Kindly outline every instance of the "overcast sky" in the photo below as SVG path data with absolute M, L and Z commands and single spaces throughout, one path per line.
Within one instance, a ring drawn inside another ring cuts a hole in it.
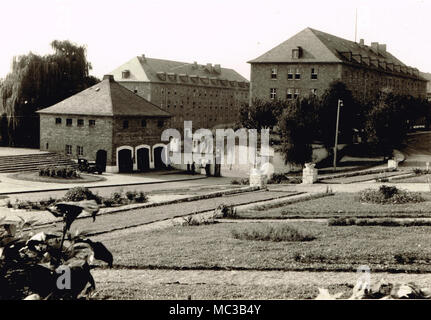
M 50 53 L 50 41 L 67 39 L 87 46 L 88 59 L 93 65 L 92 74 L 100 77 L 137 55 L 144 54 L 149 57 L 200 63 L 218 63 L 225 67 L 233 68 L 249 80 L 250 66 L 246 62 L 262 54 L 305 28 L 310 27 L 351 40 L 355 39 L 355 8 L 358 13 L 358 40 L 363 37 L 368 45 L 373 41 L 387 44 L 387 49 L 404 63 L 426 72 L 431 72 L 431 36 L 431 0 L 362 0 L 358 1 L 336 0 L 260 0 L 159 0 L 155 1 L 143 0 L 72 0 L 9 0 L 0 2 L 0 78 L 9 72 L 12 56 L 32 52 L 42 54 Z

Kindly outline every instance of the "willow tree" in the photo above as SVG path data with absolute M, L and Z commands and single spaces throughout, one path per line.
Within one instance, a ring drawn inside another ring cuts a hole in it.
M 0 130 L 3 144 L 14 146 L 39 147 L 39 118 L 36 111 L 48 107 L 65 99 L 96 83 L 97 79 L 88 75 L 92 65 L 87 61 L 85 46 L 80 46 L 67 41 L 56 41 L 50 43 L 54 53 L 42 56 L 31 53 L 13 58 L 11 71 L 2 82 L 0 86 L 0 108 L 1 126 Z

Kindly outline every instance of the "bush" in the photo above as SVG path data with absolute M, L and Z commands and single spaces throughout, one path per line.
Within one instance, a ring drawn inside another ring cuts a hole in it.
M 385 204 L 397 204 L 412 203 L 416 203 L 424 201 L 420 193 L 404 191 L 405 190 L 400 190 L 393 186 L 382 185 L 378 190 L 370 189 L 366 189 L 360 192 L 359 197 L 359 201 L 368 203 Z
M 216 218 L 230 218 L 232 219 L 237 218 L 237 213 L 233 205 L 229 205 L 221 204 L 215 209 L 214 216 Z
M 39 168 L 39 176 L 44 176 L 60 178 L 75 178 L 79 177 L 79 176 L 75 168 L 67 166 L 56 166 L 54 167 L 45 167 Z
M 422 175 L 429 174 L 430 172 L 429 170 L 417 168 L 414 168 L 413 171 L 416 175 Z
M 397 227 L 403 227 L 426 226 L 431 226 L 431 221 L 429 220 L 418 219 L 412 220 L 402 221 L 394 219 L 389 218 L 385 219 L 366 219 L 344 218 L 333 218 L 328 221 L 328 226 L 354 226 L 352 225 L 361 226 L 374 226 Z
M 299 177 L 290 177 L 285 173 L 274 173 L 272 177 L 272 178 L 267 181 L 268 184 L 283 184 L 281 183 L 290 184 L 298 184 L 302 183 L 302 179 Z
M 235 239 L 244 240 L 269 241 L 277 242 L 286 241 L 311 241 L 315 239 L 315 237 L 309 234 L 304 233 L 286 224 L 282 223 L 277 223 L 276 225 L 260 224 L 245 230 L 238 230 L 236 229 L 232 230 L 232 234 Z
M 85 187 L 75 187 L 68 190 L 63 198 L 64 201 L 74 201 L 91 200 L 95 200 L 99 205 L 101 202 L 101 197 L 96 194 L 95 194 L 87 188 Z
M 136 197 L 137 196 L 137 192 L 135 191 L 127 191 L 126 194 L 126 196 L 129 201 L 133 201 Z
M 145 196 L 145 193 L 141 191 L 141 192 L 138 193 L 135 197 L 134 201 L 138 203 L 144 203 L 148 201 L 148 198 L 146 194 Z
M 240 179 L 235 179 L 231 181 L 231 184 L 234 185 L 249 185 L 250 181 L 249 183 L 249 178 L 242 178 Z

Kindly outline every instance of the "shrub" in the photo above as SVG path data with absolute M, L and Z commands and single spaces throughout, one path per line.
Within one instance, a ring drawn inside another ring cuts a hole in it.
M 315 237 L 309 234 L 304 233 L 284 223 L 280 223 L 275 225 L 262 224 L 258 224 L 245 230 L 240 230 L 236 229 L 232 230 L 232 234 L 235 239 L 244 240 L 271 241 L 275 242 L 286 241 L 311 241 L 315 239 Z
M 133 201 L 136 197 L 137 196 L 137 192 L 135 191 L 127 191 L 126 194 L 126 196 L 129 201 Z
M 77 173 L 75 168 L 67 166 L 57 166 L 55 167 L 45 167 L 39 168 L 39 174 L 40 176 L 44 176 L 62 178 L 75 178 L 79 177 L 78 173 Z
M 68 190 L 63 198 L 64 201 L 74 201 L 91 200 L 95 200 L 99 205 L 101 201 L 101 197 L 95 194 L 87 188 L 85 187 L 75 187 Z
M 148 198 L 146 194 L 145 196 L 145 193 L 141 191 L 141 192 L 138 193 L 135 197 L 134 201 L 138 203 L 144 203 L 148 201 Z
M 114 203 L 112 199 L 110 198 L 104 198 L 102 202 L 105 207 L 112 207 Z
M 230 218 L 232 219 L 237 218 L 237 213 L 233 205 L 229 205 L 221 204 L 215 209 L 214 216 L 216 218 Z
M 417 168 L 414 168 L 413 171 L 416 175 L 423 175 L 431 173 L 429 171 L 429 170 Z
M 285 173 L 274 173 L 272 177 L 272 178 L 267 181 L 268 184 L 284 184 L 282 183 L 289 184 L 298 184 L 302 183 L 302 179 L 299 177 L 290 177 Z
M 205 219 L 205 218 L 200 219 L 196 217 L 191 216 L 187 216 L 182 218 L 183 221 L 179 224 L 182 226 L 193 226 L 208 225 L 217 223 L 213 218 L 209 218 Z
M 379 190 L 369 189 L 364 190 L 360 192 L 359 197 L 359 201 L 363 202 L 381 204 L 397 204 L 412 203 L 416 203 L 424 201 L 420 193 L 404 191 L 405 190 L 400 190 L 395 187 L 382 185 Z
M 412 220 L 402 221 L 391 218 L 383 219 L 366 219 L 344 218 L 333 218 L 328 221 L 328 226 L 350 226 L 354 225 L 359 226 L 374 226 L 397 227 L 403 227 L 426 226 L 431 226 L 431 221 L 429 220 L 418 219 Z
M 249 178 L 242 178 L 240 179 L 235 179 L 231 181 L 231 184 L 234 185 L 249 185 L 250 181 L 249 183 Z

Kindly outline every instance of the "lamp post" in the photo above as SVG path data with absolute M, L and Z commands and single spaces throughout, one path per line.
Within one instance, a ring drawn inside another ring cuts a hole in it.
M 338 137 L 339 125 L 339 121 L 340 107 L 343 106 L 343 101 L 340 99 L 338 99 L 337 113 L 336 124 L 335 138 L 334 149 L 334 156 L 333 163 L 334 171 L 336 171 L 337 152 Z

